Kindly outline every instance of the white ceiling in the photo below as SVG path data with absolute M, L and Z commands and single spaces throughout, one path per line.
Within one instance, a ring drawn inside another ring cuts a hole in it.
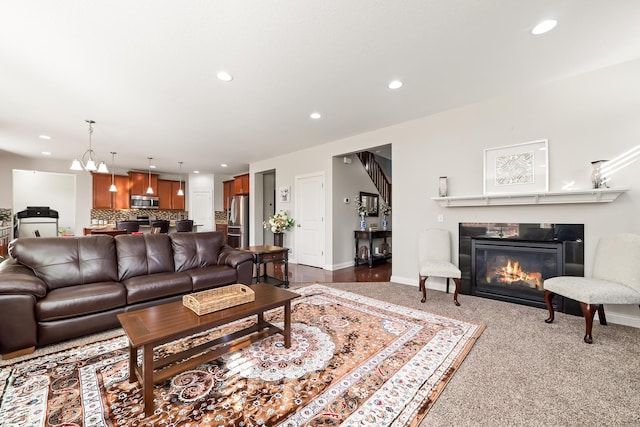
M 179 160 L 184 162 L 184 171 L 232 174 L 248 170 L 248 163 L 342 138 L 640 57 L 640 0 L 399 0 L 282 0 L 278 1 L 150 0 L 9 0 L 0 2 L 0 150 L 37 158 L 46 150 L 52 157 L 71 161 L 88 149 L 88 129 L 85 119 L 96 120 L 92 143 L 100 159 L 110 164 L 110 151 L 117 151 L 117 170 L 146 169 L 149 155 L 160 172 L 177 173 Z M 537 22 L 550 17 L 559 20 L 554 31 L 535 37 L 528 32 Z M 231 83 L 216 80 L 216 72 L 225 69 L 235 77 Z M 386 87 L 391 79 L 401 79 L 405 85 L 395 92 Z M 320 121 L 308 118 L 314 110 L 322 114 Z M 39 138 L 41 133 L 53 137 L 48 142 Z

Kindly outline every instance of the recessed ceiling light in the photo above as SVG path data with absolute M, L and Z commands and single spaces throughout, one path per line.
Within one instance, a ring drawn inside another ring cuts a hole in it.
M 227 166 L 227 164 L 221 164 L 221 167 L 226 168 Z
M 536 35 L 540 35 L 552 30 L 557 24 L 557 20 L 546 20 L 539 23 L 531 30 L 531 34 Z
M 41 154 L 46 155 L 50 155 L 53 153 L 46 151 L 42 151 Z
M 315 119 L 320 119 L 322 117 L 320 113 L 316 112 L 314 112 L 310 114 L 310 118 Z
M 401 81 L 397 80 L 393 80 L 388 84 L 388 88 L 391 89 L 398 89 L 403 86 L 403 83 Z
M 50 136 L 46 135 L 40 135 L 39 138 L 47 140 L 50 140 L 51 138 Z
M 193 172 L 194 174 L 198 174 L 201 173 L 197 170 L 194 170 Z
M 228 82 L 233 80 L 233 76 L 229 73 L 225 71 L 221 71 L 217 73 L 217 78 L 222 81 L 227 82 Z

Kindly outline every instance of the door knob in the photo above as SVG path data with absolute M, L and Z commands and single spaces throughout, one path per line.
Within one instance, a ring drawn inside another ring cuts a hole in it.
M 301 227 L 301 223 L 300 225 L 298 222 L 297 227 Z

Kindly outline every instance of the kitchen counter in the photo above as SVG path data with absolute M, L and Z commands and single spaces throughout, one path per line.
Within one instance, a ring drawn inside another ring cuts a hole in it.
M 83 229 L 84 235 L 89 235 L 93 231 L 115 231 L 117 226 L 113 223 L 103 225 L 93 225 L 89 227 L 86 227 Z M 139 227 L 139 231 L 146 234 L 151 232 L 151 227 L 148 222 L 145 224 L 141 223 Z M 169 233 L 176 232 L 176 225 L 174 220 L 170 220 Z M 193 232 L 197 232 L 197 228 L 198 226 L 194 224 L 193 227 Z

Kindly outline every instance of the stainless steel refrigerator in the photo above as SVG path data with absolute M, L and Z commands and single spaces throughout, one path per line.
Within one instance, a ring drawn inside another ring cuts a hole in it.
M 249 246 L 249 195 L 238 195 L 232 197 L 230 206 L 227 231 L 228 232 L 227 243 L 234 248 Z

